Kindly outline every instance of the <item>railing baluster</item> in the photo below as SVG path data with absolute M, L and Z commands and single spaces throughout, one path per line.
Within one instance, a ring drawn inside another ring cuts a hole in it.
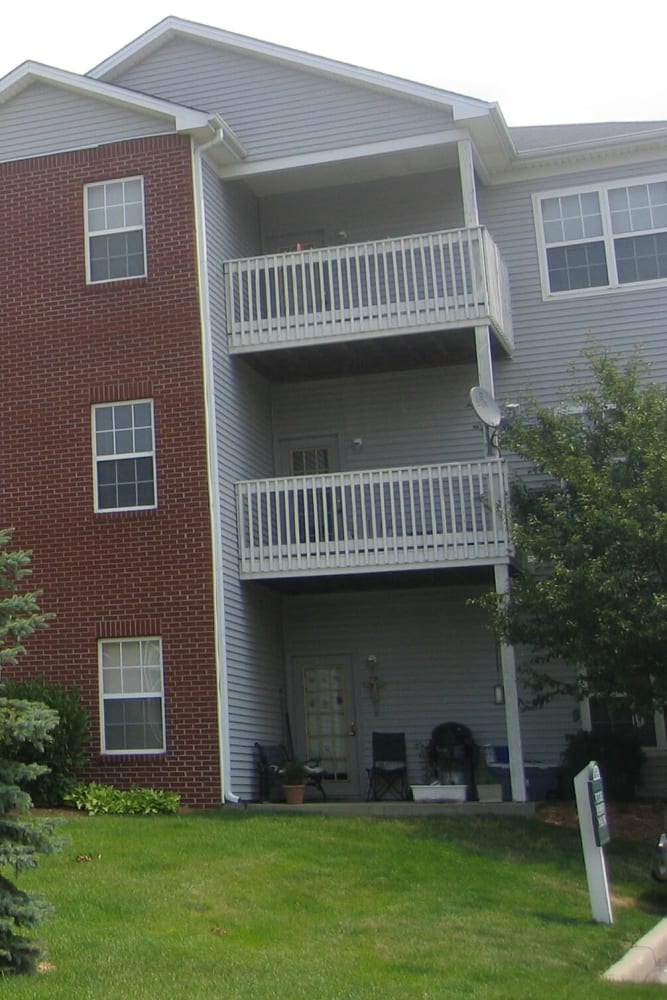
M 468 464 L 466 471 L 466 478 L 468 493 L 468 501 L 470 512 L 471 535 L 472 543 L 474 547 L 475 555 L 479 555 L 479 534 L 475 506 L 474 482 L 473 478 L 472 465 Z
M 387 540 L 387 547 L 389 550 L 390 538 L 394 556 L 394 560 L 398 560 L 398 536 L 396 520 L 396 512 L 395 493 L 396 477 L 392 470 L 390 470 L 387 477 L 387 486 L 389 498 L 389 512 L 390 520 L 385 527 L 385 533 Z
M 464 509 L 465 509 L 462 486 L 461 468 L 458 462 L 452 469 L 452 473 L 450 477 L 450 495 L 453 523 L 454 548 L 458 559 L 465 551 L 465 520 Z M 454 474 L 456 471 L 456 489 L 454 482 Z M 458 490 L 458 503 L 455 497 Z
M 308 269 L 310 293 L 310 306 L 306 300 L 304 303 L 304 336 L 308 327 L 308 317 L 320 316 L 323 311 L 323 307 L 321 291 L 322 287 L 322 262 L 321 255 L 312 255 L 310 262 L 304 264 Z M 304 284 L 304 294 L 307 294 L 306 284 Z M 318 295 L 318 286 L 320 290 Z

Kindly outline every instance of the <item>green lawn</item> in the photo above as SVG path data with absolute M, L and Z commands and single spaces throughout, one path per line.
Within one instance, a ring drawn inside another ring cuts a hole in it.
M 64 826 L 71 842 L 62 854 L 45 858 L 39 870 L 22 878 L 21 885 L 40 888 L 57 908 L 42 930 L 53 970 L 33 977 L 10 977 L 3 985 L 4 997 L 58 1000 L 272 1000 L 434 1000 L 438 998 L 497 998 L 502 1000 L 655 996 L 660 987 L 607 984 L 598 975 L 664 915 L 667 890 L 648 881 L 651 847 L 618 840 L 606 849 L 615 900 L 615 925 L 608 927 L 592 923 L 578 833 L 531 819 L 463 816 L 419 819 L 339 818 L 306 813 L 277 815 L 232 809 L 167 817 L 89 817 L 74 813 Z

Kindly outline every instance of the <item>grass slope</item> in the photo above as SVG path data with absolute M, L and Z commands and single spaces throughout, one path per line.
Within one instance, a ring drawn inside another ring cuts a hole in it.
M 228 810 L 171 817 L 88 817 L 74 814 L 64 827 L 72 842 L 63 855 L 46 858 L 39 870 L 21 881 L 42 891 L 57 907 L 43 932 L 53 970 L 31 978 L 11 978 L 2 983 L 6 1000 L 218 1000 L 426 1000 L 484 998 L 503 1000 L 655 996 L 656 986 L 627 986 L 602 982 L 598 976 L 662 916 L 667 892 L 648 880 L 651 847 L 617 840 L 607 850 L 617 920 L 611 928 L 592 923 L 578 833 L 527 819 L 470 816 L 414 819 L 340 818 L 308 814 L 270 815 Z

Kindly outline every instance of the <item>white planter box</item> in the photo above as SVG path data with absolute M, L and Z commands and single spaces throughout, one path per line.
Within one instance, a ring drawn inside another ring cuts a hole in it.
M 414 801 L 428 801 L 432 802 L 447 801 L 466 801 L 467 795 L 467 784 L 456 784 L 454 785 L 410 785 Z

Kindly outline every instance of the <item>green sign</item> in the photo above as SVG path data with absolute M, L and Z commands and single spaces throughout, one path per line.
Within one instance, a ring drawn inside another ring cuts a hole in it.
M 591 808 L 591 815 L 595 842 L 597 846 L 602 847 L 610 841 L 611 837 L 608 824 L 607 813 L 601 776 L 597 763 L 592 762 L 589 764 L 588 791 Z

